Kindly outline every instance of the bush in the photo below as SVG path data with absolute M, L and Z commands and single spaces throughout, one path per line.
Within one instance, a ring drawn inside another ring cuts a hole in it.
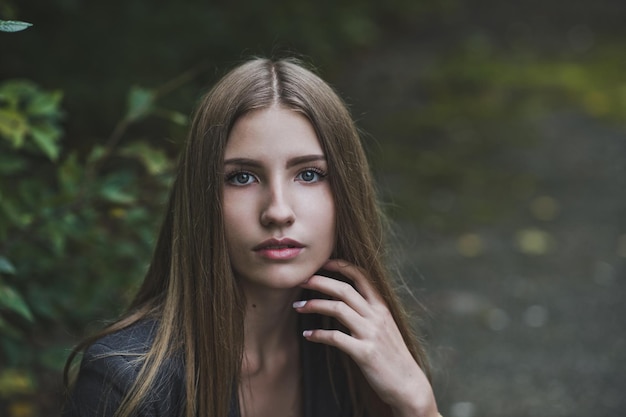
M 67 333 L 80 334 L 94 317 L 109 317 L 125 305 L 147 266 L 164 201 L 172 176 L 172 160 L 163 149 L 158 149 L 145 140 L 131 140 L 124 144 L 130 126 L 156 113 L 166 115 L 172 123 L 186 124 L 186 118 L 179 113 L 156 110 L 157 91 L 133 87 L 129 94 L 126 116 L 119 122 L 103 146 L 94 140 L 83 156 L 77 150 L 64 150 L 62 144 L 62 92 L 43 90 L 30 81 L 10 80 L 0 85 L 0 350 L 0 398 L 33 391 L 37 381 L 32 376 L 50 370 L 58 372 L 63 366 L 72 339 Z

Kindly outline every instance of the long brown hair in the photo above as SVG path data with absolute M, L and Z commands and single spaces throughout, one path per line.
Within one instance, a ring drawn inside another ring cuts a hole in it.
M 384 298 L 418 364 L 427 372 L 424 351 L 411 329 L 406 313 L 393 289 L 393 283 L 384 263 L 385 227 L 376 198 L 373 182 L 357 130 L 344 103 L 328 84 L 294 60 L 253 59 L 233 69 L 204 96 L 196 111 L 185 149 L 180 160 L 177 174 L 151 264 L 142 286 L 124 318 L 83 342 L 75 349 L 66 366 L 66 381 L 70 363 L 76 354 L 99 338 L 149 317 L 158 319 L 158 329 L 155 340 L 143 361 L 143 366 L 132 391 L 128 394 L 117 413 L 118 417 L 129 417 L 146 398 L 164 360 L 173 352 L 181 352 L 184 360 L 186 402 L 185 417 L 217 417 L 227 415 L 240 373 L 243 351 L 244 304 L 242 294 L 233 275 L 226 246 L 222 209 L 223 155 L 230 131 L 236 120 L 247 112 L 277 104 L 303 114 L 314 127 L 328 162 L 330 182 L 336 205 L 336 245 L 333 257 L 344 259 L 366 270 L 373 284 Z M 344 363 L 353 401 L 357 406 L 354 416 L 363 414 L 367 398 L 372 397 L 364 378 L 352 361 L 340 351 L 333 349 L 332 353 Z

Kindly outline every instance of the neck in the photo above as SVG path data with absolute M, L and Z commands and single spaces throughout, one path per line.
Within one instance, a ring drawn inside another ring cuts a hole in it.
M 244 324 L 244 361 L 242 370 L 244 374 L 253 375 L 264 370 L 268 367 L 275 366 L 277 361 L 281 362 L 290 357 L 298 350 L 298 335 L 296 330 L 298 317 L 291 304 L 297 300 L 301 293 L 301 289 L 276 290 L 244 288 L 247 303 Z

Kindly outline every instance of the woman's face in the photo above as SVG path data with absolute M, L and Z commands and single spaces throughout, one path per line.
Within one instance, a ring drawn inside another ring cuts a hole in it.
M 326 177 L 328 169 L 325 157 L 313 127 L 302 114 L 277 106 L 251 112 L 241 117 L 234 125 L 226 145 L 224 161 L 224 214 L 227 243 L 233 269 L 237 278 L 249 284 L 278 289 L 294 288 L 312 276 L 329 258 L 333 250 L 335 237 L 335 209 L 333 195 Z

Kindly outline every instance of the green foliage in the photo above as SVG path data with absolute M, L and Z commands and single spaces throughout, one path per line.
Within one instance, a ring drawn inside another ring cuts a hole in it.
M 59 370 L 67 354 L 68 344 L 50 343 L 63 331 L 81 331 L 95 317 L 109 317 L 125 305 L 145 271 L 171 177 L 173 162 L 163 149 L 156 147 L 147 140 L 127 140 L 129 127 L 157 114 L 156 94 L 151 90 L 134 87 L 129 91 L 127 112 L 103 146 L 97 141 L 83 153 L 62 147 L 61 107 L 62 93 L 45 91 L 29 81 L 13 80 L 0 85 L 0 285 L 0 367 L 13 369 L 17 372 L 49 368 Z M 65 330 L 49 324 L 64 323 Z
M 15 289 L 7 285 L 0 285 L 0 308 L 9 310 L 14 312 L 31 322 L 33 321 L 33 316 L 30 309 L 26 304 L 24 300 L 15 290 Z
M 41 152 L 53 161 L 59 157 L 59 147 L 58 142 L 62 133 L 59 124 L 62 114 L 59 108 L 59 104 L 62 99 L 61 91 L 44 92 L 31 82 L 24 80 L 16 80 L 0 83 L 0 137 L 11 144 L 14 149 L 23 149 L 33 152 Z
M 135 86 L 129 91 L 126 118 L 129 121 L 134 121 L 143 118 L 152 112 L 156 95 L 154 91 L 136 86 Z

